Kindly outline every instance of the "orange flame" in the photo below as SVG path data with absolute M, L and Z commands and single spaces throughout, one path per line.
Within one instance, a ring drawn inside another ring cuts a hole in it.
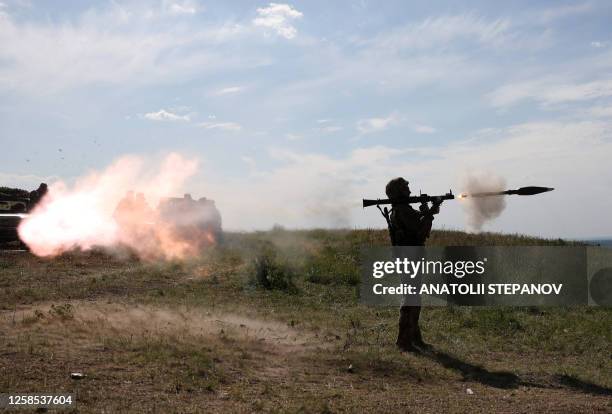
M 147 212 L 137 208 L 125 211 L 119 217 L 114 213 L 120 199 L 132 188 L 142 189 L 156 203 L 162 197 L 177 192 L 188 177 L 192 176 L 197 170 L 197 161 L 185 158 L 172 152 L 162 162 L 152 170 L 145 168 L 145 162 L 141 157 L 122 157 L 100 173 L 94 172 L 78 180 L 72 188 L 60 181 L 50 186 L 47 194 L 28 217 L 23 219 L 18 229 L 20 237 L 28 246 L 33 253 L 39 256 L 55 256 L 72 249 L 88 250 L 96 246 L 107 247 L 125 245 L 131 248 L 143 259 L 182 258 L 197 254 L 204 244 L 212 244 L 215 236 L 206 233 L 199 238 L 184 237 L 171 225 L 162 221 L 153 210 Z

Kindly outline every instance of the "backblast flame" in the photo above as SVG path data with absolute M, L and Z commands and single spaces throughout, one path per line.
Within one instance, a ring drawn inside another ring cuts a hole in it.
M 182 258 L 196 254 L 203 245 L 196 239 L 181 236 L 171 222 L 160 220 L 159 213 L 149 207 L 143 194 L 137 194 L 137 202 L 121 206 L 129 190 L 136 188 L 144 192 L 151 201 L 157 204 L 162 197 L 179 191 L 186 180 L 197 171 L 197 161 L 172 152 L 164 158 L 160 165 L 151 165 L 141 158 L 132 156 L 122 157 L 101 172 L 94 172 L 80 179 L 71 187 L 62 182 L 52 183 L 47 194 L 28 217 L 23 219 L 18 229 L 21 240 L 25 242 L 33 253 L 40 256 L 55 256 L 72 249 L 88 250 L 96 246 L 106 247 L 129 246 L 143 259 Z M 213 236 L 206 234 L 199 238 L 209 241 Z

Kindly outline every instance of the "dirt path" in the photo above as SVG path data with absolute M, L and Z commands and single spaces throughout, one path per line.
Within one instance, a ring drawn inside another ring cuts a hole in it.
M 44 384 L 45 389 L 77 392 L 83 412 L 200 412 L 203 406 L 213 412 L 235 412 L 274 411 L 281 407 L 290 411 L 321 412 L 385 411 L 403 409 L 408 412 L 418 406 L 420 412 L 559 412 L 611 412 L 609 395 L 596 390 L 578 389 L 547 378 L 514 378 L 512 382 L 498 384 L 499 375 L 441 355 L 434 356 L 393 354 L 388 356 L 372 358 L 362 352 L 343 352 L 309 332 L 275 321 L 242 314 L 218 313 L 205 309 L 180 306 L 156 306 L 101 300 L 93 301 L 73 301 L 56 304 L 46 303 L 0 312 L 0 388 L 32 391 Z M 86 373 L 86 379 L 76 382 L 69 376 L 74 370 Z
M 179 341 L 187 337 L 196 338 L 204 342 L 219 339 L 248 343 L 256 346 L 260 352 L 282 355 L 297 355 L 326 346 L 315 335 L 295 329 L 283 323 L 243 315 L 224 313 L 216 313 L 210 310 L 181 307 L 166 307 L 98 301 L 72 301 L 57 305 L 48 303 L 21 307 L 17 310 L 0 312 L 0 329 L 14 336 L 33 331 L 54 337 L 63 336 L 84 340 L 106 336 L 131 336 L 164 338 Z

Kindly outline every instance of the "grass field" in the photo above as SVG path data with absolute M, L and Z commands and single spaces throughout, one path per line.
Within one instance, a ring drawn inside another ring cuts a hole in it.
M 398 312 L 396 308 L 373 308 L 358 304 L 359 247 L 389 244 L 384 230 L 333 231 L 329 230 L 295 231 L 276 230 L 265 232 L 228 234 L 224 244 L 209 250 L 201 259 L 184 262 L 142 263 L 127 255 L 119 256 L 96 252 L 70 253 L 54 259 L 37 258 L 25 252 L 0 252 L 0 392 L 69 392 L 77 395 L 77 412 L 294 412 L 321 413 L 344 412 L 484 413 L 499 412 L 612 412 L 612 311 L 608 308 L 426 308 L 422 315 L 423 335 L 435 348 L 423 354 L 399 354 L 394 345 Z M 520 236 L 437 231 L 430 240 L 431 245 L 521 245 L 566 244 L 561 240 L 542 240 Z M 70 372 L 84 372 L 84 379 L 71 379 Z

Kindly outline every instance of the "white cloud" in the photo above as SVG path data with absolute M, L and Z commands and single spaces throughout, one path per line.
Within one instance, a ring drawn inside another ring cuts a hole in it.
M 101 9 L 91 9 L 65 20 L 55 21 L 45 19 L 32 21 L 18 19 L 7 13 L 0 13 L 0 61 L 5 62 L 0 67 L 0 89 L 16 90 L 38 95 L 46 95 L 67 89 L 92 84 L 117 84 L 133 86 L 155 83 L 165 83 L 187 78 L 192 75 L 212 72 L 221 69 L 243 68 L 261 64 L 261 59 L 252 54 L 232 52 L 218 45 L 243 35 L 246 31 L 242 26 L 234 24 L 223 24 L 217 25 L 173 24 L 171 13 L 162 13 L 157 9 L 144 12 L 133 5 L 112 2 L 108 7 Z M 182 5 L 184 14 L 191 10 L 183 3 L 168 3 L 169 10 L 179 11 L 178 5 Z
M 234 94 L 240 93 L 240 92 L 244 91 L 244 88 L 240 86 L 233 86 L 229 87 L 226 87 L 218 90 L 214 92 L 214 95 L 219 96 Z
M 414 131 L 418 133 L 425 134 L 431 134 L 436 132 L 436 129 L 430 126 L 426 125 L 415 125 L 413 128 Z
M 357 123 L 357 130 L 362 134 L 366 134 L 378 132 L 382 131 L 390 127 L 398 122 L 397 116 L 394 114 L 392 114 L 387 117 L 381 118 L 371 118 L 359 120 Z
M 164 0 L 163 3 L 164 8 L 171 14 L 179 15 L 184 14 L 191 15 L 196 14 L 199 10 L 199 6 L 197 2 L 193 1 L 174 1 Z
M 546 9 L 540 12 L 533 13 L 535 20 L 541 23 L 548 23 L 554 20 L 561 19 L 566 17 L 584 13 L 588 12 L 592 10 L 592 5 L 587 2 L 582 3 L 562 5 Z
M 612 106 L 595 106 L 597 107 L 592 107 L 587 109 L 586 113 L 591 116 L 598 118 L 612 118 Z
M 219 123 L 211 122 L 204 122 L 197 125 L 206 129 L 212 129 L 212 130 L 216 129 L 225 131 L 236 132 L 242 130 L 242 126 L 240 124 L 233 122 L 217 122 Z
M 591 47 L 598 48 L 602 48 L 607 47 L 608 43 L 609 42 L 597 41 L 593 41 L 590 43 Z
M 153 121 L 188 122 L 190 121 L 190 115 L 181 115 L 168 111 L 164 109 L 160 109 L 160 110 L 156 112 L 152 112 L 144 114 L 144 118 Z
M 605 79 L 579 83 L 566 82 L 550 79 L 541 79 L 507 84 L 500 87 L 488 94 L 487 98 L 493 106 L 500 107 L 510 106 L 524 100 L 531 99 L 536 101 L 543 105 L 550 105 L 570 102 L 585 101 L 608 96 L 612 96 L 612 79 Z
M 273 29 L 278 35 L 290 40 L 295 37 L 297 33 L 297 29 L 290 23 L 294 20 L 299 19 L 304 15 L 302 13 L 287 4 L 270 3 L 267 7 L 259 8 L 257 9 L 258 17 L 253 20 L 253 25 Z
M 192 16 L 203 10 L 203 8 L 198 1 L 192 0 L 158 0 L 153 2 L 114 2 L 113 6 L 120 18 L 125 22 L 129 20 L 134 20 L 134 18 L 142 18 L 154 22 L 166 18 L 179 18 Z
M 387 31 L 364 42 L 382 49 L 392 50 L 413 49 L 427 49 L 439 46 L 446 47 L 453 42 L 464 40 L 469 40 L 488 45 L 498 45 L 515 36 L 510 31 L 511 24 L 508 19 L 487 20 L 474 14 L 461 14 L 449 16 L 431 17 L 419 23 L 409 24 L 393 30 Z

